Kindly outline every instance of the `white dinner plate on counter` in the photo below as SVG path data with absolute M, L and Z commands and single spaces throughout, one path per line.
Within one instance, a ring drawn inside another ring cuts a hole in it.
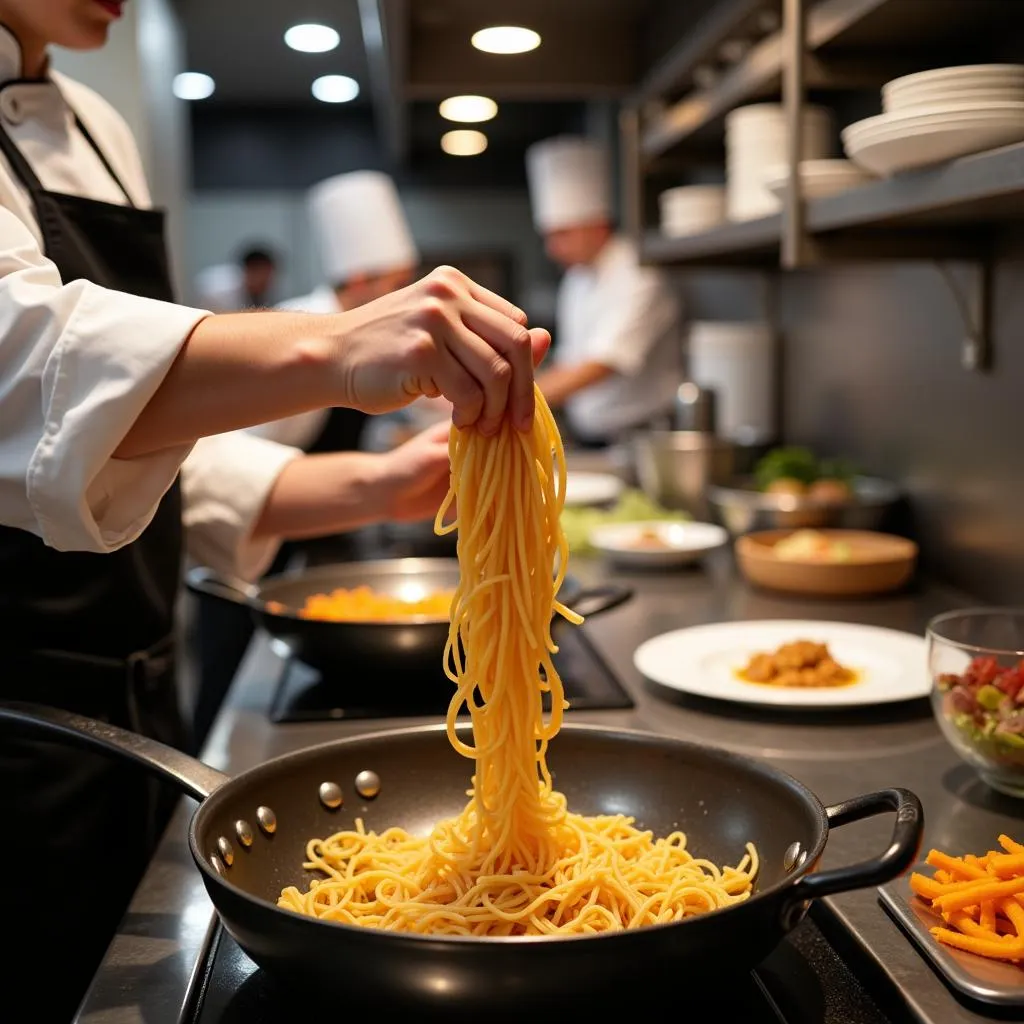
M 621 478 L 613 474 L 569 470 L 567 474 L 565 500 L 565 506 L 587 506 L 611 504 L 619 497 L 625 486 Z
M 684 628 L 651 638 L 636 649 L 633 664 L 647 679 L 674 690 L 702 698 L 775 707 L 814 709 L 876 705 L 925 698 L 931 690 L 924 637 L 892 629 L 842 622 L 803 620 L 766 620 L 728 622 Z M 857 674 L 854 682 L 836 687 L 789 687 L 747 682 L 738 675 L 755 653 L 771 653 L 783 644 L 803 640 L 825 643 L 834 659 Z
M 672 568 L 696 562 L 705 554 L 726 544 L 729 538 L 727 531 L 715 524 L 701 522 L 653 521 L 644 521 L 603 524 L 592 529 L 589 536 L 591 545 L 612 562 L 625 568 Z

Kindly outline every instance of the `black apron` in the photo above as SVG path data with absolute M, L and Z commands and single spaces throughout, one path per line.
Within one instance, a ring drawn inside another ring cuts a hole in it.
M 0 868 L 7 920 L 18 921 L 14 956 L 0 957 L 0 980 L 6 991 L 33 992 L 33 1021 L 70 1020 L 124 912 L 176 800 L 174 792 L 127 764 L 49 743 L 25 740 L 0 733 L 0 767 L 4 780 L 4 833 L 0 846 Z M 26 531 L 0 527 L 0 618 L 5 639 L 0 651 L 0 696 L 55 705 L 139 731 L 181 747 L 186 743 L 174 677 L 174 609 L 181 571 L 180 491 L 176 482 L 160 503 L 152 523 L 136 541 L 110 554 L 57 552 Z M 30 195 L 42 234 L 44 254 L 56 264 L 64 284 L 82 278 L 101 286 L 159 300 L 173 300 L 161 212 L 46 191 L 8 134 L 0 127 L 0 151 Z M 130 203 L 132 199 L 83 124 L 76 124 Z

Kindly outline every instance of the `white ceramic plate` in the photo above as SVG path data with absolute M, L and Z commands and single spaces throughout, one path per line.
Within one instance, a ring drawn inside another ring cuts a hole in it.
M 976 116 L 938 124 L 926 124 L 916 128 L 904 123 L 892 128 L 881 127 L 875 131 L 844 133 L 843 142 L 848 156 L 865 169 L 880 176 L 889 176 L 903 171 L 926 166 L 1024 141 L 1024 114 L 1002 118 Z
M 634 522 L 604 524 L 593 529 L 590 534 L 590 543 L 614 562 L 625 567 L 666 568 L 688 564 L 697 561 L 706 553 L 722 546 L 728 541 L 728 533 L 721 527 L 711 523 L 659 521 L 638 521 Z M 645 547 L 640 542 L 653 535 L 657 540 L 655 545 Z
M 569 471 L 567 475 L 565 505 L 570 506 L 602 505 L 613 502 L 621 493 L 624 487 L 622 479 L 612 474 L 608 474 L 576 471 Z
M 924 637 L 885 628 L 831 621 L 768 620 L 727 622 L 681 629 L 652 638 L 639 646 L 634 655 L 634 665 L 648 679 L 672 689 L 700 697 L 746 704 L 809 709 L 875 705 L 928 697 L 931 687 Z M 744 682 L 736 676 L 754 653 L 775 651 L 781 644 L 803 639 L 826 643 L 836 660 L 859 673 L 853 684 L 831 688 L 790 688 Z

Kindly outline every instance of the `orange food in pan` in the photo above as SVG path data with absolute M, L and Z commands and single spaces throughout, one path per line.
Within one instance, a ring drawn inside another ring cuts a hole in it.
M 434 618 L 448 618 L 454 590 L 438 590 L 420 597 L 404 598 L 376 591 L 367 585 L 350 589 L 340 588 L 307 597 L 302 607 L 294 611 L 302 618 L 342 622 L 366 622 L 401 619 L 407 617 L 428 616 Z M 269 611 L 279 613 L 293 611 L 276 602 L 267 602 Z
M 936 869 L 932 877 L 916 872 L 910 878 L 911 889 L 943 918 L 944 924 L 930 929 L 936 939 L 944 944 L 988 958 L 1016 962 L 1024 960 L 1024 846 L 1004 834 L 998 837 L 999 847 L 979 856 L 970 854 L 957 858 L 934 848 L 928 853 L 927 863 Z

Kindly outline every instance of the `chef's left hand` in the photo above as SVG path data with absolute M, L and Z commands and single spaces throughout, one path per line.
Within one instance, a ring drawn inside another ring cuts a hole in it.
M 381 455 L 381 480 L 386 518 L 393 521 L 412 522 L 434 517 L 448 491 L 450 479 L 450 468 L 448 444 L 451 421 L 433 425 L 391 451 Z

